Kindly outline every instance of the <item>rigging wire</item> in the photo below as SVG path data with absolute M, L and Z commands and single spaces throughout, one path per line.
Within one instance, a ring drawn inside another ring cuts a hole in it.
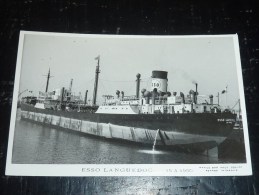
M 241 100 L 238 99 L 234 106 L 231 108 L 231 110 L 235 108 L 235 107 L 239 102 Z
M 149 83 L 150 85 L 151 79 L 151 77 L 148 77 L 147 81 L 146 79 L 146 88 L 147 90 Z
M 106 95 L 107 93 L 108 95 L 105 85 L 104 87 L 104 83 L 100 80 L 100 84 Z
M 137 82 L 134 80 L 114 80 L 102 79 L 98 79 L 100 80 L 108 82 Z M 143 78 L 145 79 L 141 79 L 140 82 L 144 82 L 149 78 Z
M 100 80 L 108 82 L 136 82 L 131 80 L 132 81 L 128 81 L 124 80 L 125 81 L 119 80 L 110 80 L 102 79 L 98 79 Z

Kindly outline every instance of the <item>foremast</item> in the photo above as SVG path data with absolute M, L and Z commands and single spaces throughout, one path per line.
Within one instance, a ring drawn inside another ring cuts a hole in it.
M 95 82 L 94 86 L 93 99 L 92 105 L 95 106 L 96 106 L 97 92 L 98 86 L 98 82 L 100 70 L 99 67 L 100 59 L 100 55 L 99 55 L 94 59 L 97 60 L 97 64 L 95 74 Z
M 49 67 L 48 75 L 43 75 L 47 77 L 47 80 L 45 92 L 47 93 L 48 92 L 49 80 L 52 76 L 50 74 L 50 69 Z

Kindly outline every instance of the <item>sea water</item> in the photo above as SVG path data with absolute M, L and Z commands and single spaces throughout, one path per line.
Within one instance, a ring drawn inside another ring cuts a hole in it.
M 112 142 L 104 139 L 90 137 L 85 134 L 59 129 L 51 128 L 40 124 L 36 124 L 33 122 L 22 120 L 18 113 L 16 121 L 13 146 L 12 163 L 31 164 L 118 164 L 183 164 L 218 163 L 218 159 L 210 157 L 199 155 L 157 150 L 153 150 L 152 146 L 147 147 L 139 146 L 135 144 Z

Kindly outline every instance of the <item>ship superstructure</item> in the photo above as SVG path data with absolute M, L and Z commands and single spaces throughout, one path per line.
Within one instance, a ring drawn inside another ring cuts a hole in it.
M 152 71 L 151 87 L 150 91 L 143 89 L 141 91 L 141 97 L 138 97 L 138 93 L 134 96 L 125 96 L 123 90 L 122 92 L 118 91 L 116 92 L 116 96 L 108 95 L 104 95 L 104 103 L 100 106 L 96 113 L 113 114 L 111 113 L 120 114 L 124 113 L 127 114 L 173 114 L 196 113 L 217 113 L 222 111 L 219 105 L 213 103 L 213 95 L 209 95 L 205 99 L 203 95 L 203 102 L 198 103 L 198 97 L 199 99 L 197 88 L 199 84 L 195 83 L 196 91 L 190 90 L 188 95 L 185 96 L 181 91 L 178 96 L 176 91 L 172 93 L 167 90 L 168 80 L 166 71 Z M 140 74 L 137 74 L 137 79 L 141 77 Z M 139 86 L 139 81 L 137 80 L 137 86 Z

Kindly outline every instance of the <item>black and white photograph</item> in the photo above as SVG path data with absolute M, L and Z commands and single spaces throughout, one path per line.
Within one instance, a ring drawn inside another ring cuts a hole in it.
M 6 175 L 68 176 L 191 176 L 252 175 L 244 92 L 238 41 L 238 35 L 152 36 L 126 35 L 103 35 L 52 33 L 21 31 L 20 36 L 10 126 L 6 171 Z

